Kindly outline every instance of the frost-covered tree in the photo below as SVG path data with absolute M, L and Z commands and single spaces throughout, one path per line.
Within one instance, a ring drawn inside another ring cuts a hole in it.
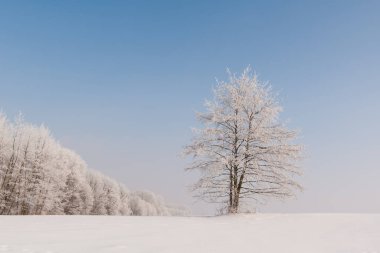
M 127 189 L 124 185 L 119 183 L 119 190 L 120 202 L 119 211 L 120 215 L 131 215 L 132 213 L 129 202 L 130 201 L 129 197 L 129 193 Z
M 58 150 L 59 146 L 51 136 L 48 130 L 44 126 L 36 127 L 24 122 L 20 116 L 14 124 L 9 123 L 3 115 L 2 117 L 1 136 L 0 165 L 0 214 L 41 214 L 46 212 L 53 204 L 56 199 L 54 187 L 59 185 L 60 179 L 58 178 L 59 172 L 54 168 L 55 158 L 55 152 Z
M 95 215 L 107 215 L 106 202 L 106 195 L 104 191 L 104 179 L 103 181 L 104 176 L 98 172 L 92 171 L 88 171 L 87 174 L 87 180 L 91 188 L 93 196 L 94 196 L 94 200 L 92 208 L 90 212 L 90 214 Z
M 90 186 L 87 181 L 86 176 L 87 165 L 78 155 L 71 151 L 67 149 L 63 149 L 64 155 L 66 162 L 65 166 L 68 173 L 66 177 L 65 188 L 64 186 L 63 193 L 64 191 L 62 202 L 64 205 L 64 210 L 65 214 L 77 214 L 88 214 L 92 208 L 93 202 L 93 194 Z
M 14 198 L 11 194 L 13 193 L 12 188 L 16 186 L 13 179 L 13 175 L 17 173 L 16 168 L 16 159 L 18 147 L 19 146 L 18 142 L 18 135 L 9 123 L 4 114 L 0 114 L 0 173 L 0 214 L 10 214 L 10 206 Z
M 113 180 L 106 177 L 104 177 L 103 192 L 104 190 L 105 196 L 105 206 L 108 215 L 120 215 L 120 208 L 121 204 L 120 193 L 119 185 Z
M 203 124 L 203 128 L 193 130 L 196 134 L 191 144 L 185 147 L 185 154 L 193 156 L 193 163 L 186 169 L 193 170 L 200 170 L 201 178 L 194 186 L 196 196 L 204 200 L 222 204 L 228 213 L 238 213 L 242 200 L 262 200 L 268 197 L 274 197 L 281 198 L 293 196 L 295 189 L 301 189 L 300 185 L 295 181 L 294 176 L 301 173 L 296 163 L 300 156 L 301 147 L 293 142 L 297 133 L 288 129 L 279 122 L 279 114 L 282 109 L 272 94 L 270 86 L 259 81 L 256 75 L 252 75 L 248 67 L 240 76 L 229 73 L 230 78 L 228 82 L 219 82 L 214 91 L 214 100 L 206 102 L 206 112 L 197 114 L 199 120 Z
M 156 216 L 169 215 L 169 213 L 167 207 L 160 196 L 156 196 L 154 193 L 147 191 L 136 191 L 131 194 L 131 199 L 130 203 L 133 215 L 143 216 L 147 216 L 151 215 Z

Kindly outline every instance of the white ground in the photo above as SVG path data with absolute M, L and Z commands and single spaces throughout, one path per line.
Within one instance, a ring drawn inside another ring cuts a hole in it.
M 183 253 L 188 252 L 201 253 L 233 253 L 237 252 L 268 253 L 330 253 L 380 253 L 380 215 L 368 214 L 257 214 L 257 215 L 226 217 L 127 217 L 53 216 L 31 216 L 27 217 L 13 216 L 0 216 L 0 252 L 30 252 L 51 253 L 55 252 L 76 253 L 97 253 L 101 252 L 114 253 L 133 253 L 137 252 L 166 253 Z

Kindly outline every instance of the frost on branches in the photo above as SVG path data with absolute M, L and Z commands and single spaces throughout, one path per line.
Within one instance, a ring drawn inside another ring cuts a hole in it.
M 43 126 L 38 127 L 24 122 L 20 116 L 14 123 L 7 120 L 5 116 L 0 113 L 0 215 L 39 215 L 43 214 L 94 215 L 182 215 L 187 214 L 187 210 L 179 207 L 175 208 L 169 206 L 158 196 L 149 192 L 129 192 L 125 186 L 97 172 L 88 170 L 86 163 L 74 152 L 61 146 L 51 135 L 48 129 Z
M 191 144 L 185 147 L 185 154 L 193 157 L 193 161 L 187 170 L 200 170 L 201 178 L 194 186 L 196 196 L 204 200 L 216 203 L 221 203 L 228 213 L 238 213 L 243 200 L 246 204 L 250 199 L 258 201 L 271 197 L 282 198 L 293 196 L 295 190 L 302 188 L 293 178 L 301 172 L 296 163 L 300 158 L 301 147 L 293 142 L 296 136 L 296 132 L 289 130 L 279 122 L 279 114 L 282 109 L 272 94 L 269 86 L 260 82 L 248 67 L 240 77 L 229 73 L 230 77 L 229 82 L 219 82 L 214 92 L 214 100 L 206 102 L 207 112 L 197 114 L 199 121 L 203 124 L 203 128 L 194 130 L 195 136 Z

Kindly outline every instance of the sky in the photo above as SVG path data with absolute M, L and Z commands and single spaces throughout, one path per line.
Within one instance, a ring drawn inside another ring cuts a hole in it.
M 227 80 L 226 68 L 238 73 L 250 64 L 262 81 L 269 81 L 276 92 L 285 111 L 281 115 L 290 128 L 300 130 L 299 142 L 305 146 L 304 175 L 299 179 L 306 189 L 294 199 L 282 202 L 270 201 L 258 210 L 265 212 L 380 212 L 380 116 L 380 1 L 186 1 L 0 1 L 0 109 L 11 118 L 21 111 L 27 121 L 48 126 L 56 138 L 65 146 L 79 153 L 90 167 L 118 180 L 132 190 L 147 189 L 162 195 L 170 202 L 188 206 L 196 215 L 213 212 L 213 208 L 192 198 L 188 188 L 197 178 L 197 173 L 184 172 L 184 168 L 189 161 L 180 156 L 182 149 L 191 140 L 191 127 L 198 125 L 194 116 L 195 112 L 202 111 L 205 99 L 211 98 L 216 80 Z

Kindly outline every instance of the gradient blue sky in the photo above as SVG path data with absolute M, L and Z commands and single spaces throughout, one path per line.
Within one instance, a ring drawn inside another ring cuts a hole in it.
M 148 189 L 161 194 L 171 201 L 189 206 L 196 213 L 207 213 L 211 209 L 206 205 L 194 202 L 186 188 L 196 177 L 196 173 L 190 174 L 183 171 L 186 161 L 180 158 L 181 147 L 188 143 L 191 135 L 190 127 L 196 125 L 194 112 L 202 109 L 203 101 L 210 96 L 216 78 L 225 80 L 227 67 L 238 73 L 250 63 L 263 81 L 270 81 L 274 89 L 279 92 L 284 111 L 283 118 L 290 119 L 289 126 L 303 131 L 300 140 L 306 147 L 305 174 L 301 180 L 306 190 L 295 200 L 282 203 L 271 203 L 260 209 L 264 211 L 288 212 L 380 212 L 380 76 L 380 1 L 0 1 L 0 107 L 11 118 L 21 110 L 29 122 L 46 124 L 61 143 L 79 153 L 91 167 L 119 180 L 132 189 Z

